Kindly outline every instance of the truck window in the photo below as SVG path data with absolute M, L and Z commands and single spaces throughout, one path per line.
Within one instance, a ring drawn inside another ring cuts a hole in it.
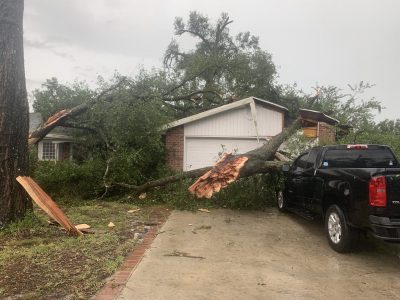
M 308 153 L 305 153 L 298 158 L 293 165 L 293 171 L 296 172 L 302 171 L 307 168 L 307 161 Z
M 314 148 L 310 150 L 307 160 L 307 168 L 313 168 L 315 164 L 318 154 L 320 150 L 320 148 Z
M 396 159 L 393 155 L 390 150 L 386 149 L 362 149 L 358 150 L 352 149 L 331 149 L 326 152 L 321 166 L 323 168 L 394 168 L 399 166 L 399 165 Z

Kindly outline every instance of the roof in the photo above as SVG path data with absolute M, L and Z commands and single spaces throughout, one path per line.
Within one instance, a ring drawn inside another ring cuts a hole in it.
M 165 125 L 164 128 L 167 129 L 173 128 L 179 126 L 199 120 L 205 118 L 224 112 L 241 107 L 248 105 L 255 102 L 273 109 L 278 111 L 287 112 L 288 110 L 287 108 L 277 104 L 258 98 L 253 97 L 249 97 L 244 99 L 227 104 L 206 111 L 184 118 L 177 120 Z
M 338 120 L 323 113 L 319 111 L 312 110 L 306 109 L 299 109 L 301 117 L 305 119 L 309 119 L 315 121 L 324 122 L 330 125 L 337 125 L 340 123 L 339 120 Z

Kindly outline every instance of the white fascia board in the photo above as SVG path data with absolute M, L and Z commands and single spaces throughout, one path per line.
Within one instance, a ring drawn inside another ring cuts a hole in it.
M 270 106 L 275 107 L 281 110 L 288 111 L 290 111 L 285 107 L 272 102 L 262 99 L 254 97 L 251 97 L 255 100 L 261 103 L 268 104 Z
M 170 123 L 165 125 L 162 129 L 167 129 L 175 127 L 189 123 L 217 114 L 233 109 L 244 106 L 253 102 L 253 97 L 250 97 L 237 101 L 212 109 L 199 113 L 195 115 L 184 118 Z
M 266 104 L 271 107 L 274 107 L 280 110 L 288 111 L 288 109 L 280 105 L 258 98 L 252 96 L 244 99 L 227 104 L 197 114 L 171 122 L 163 126 L 161 130 L 166 130 L 175 127 L 179 126 L 199 120 L 208 117 L 230 110 L 254 103 L 254 101 L 260 102 L 262 104 Z

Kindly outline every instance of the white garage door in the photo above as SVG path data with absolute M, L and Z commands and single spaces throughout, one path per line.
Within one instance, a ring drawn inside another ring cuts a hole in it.
M 212 165 L 218 160 L 220 154 L 224 152 L 240 153 L 244 153 L 253 149 L 260 147 L 263 142 L 258 143 L 256 139 L 232 139 L 210 138 L 186 138 L 185 149 L 185 170 L 191 170 Z

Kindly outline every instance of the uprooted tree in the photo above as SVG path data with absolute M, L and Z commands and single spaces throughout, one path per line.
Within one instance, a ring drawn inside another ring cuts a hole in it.
M 8 222 L 24 216 L 26 210 L 30 205 L 24 192 L 15 179 L 18 175 L 27 175 L 28 169 L 28 145 L 27 141 L 28 131 L 28 105 L 26 91 L 25 80 L 23 46 L 23 16 L 24 4 L 23 0 L 0 0 L 0 228 Z

